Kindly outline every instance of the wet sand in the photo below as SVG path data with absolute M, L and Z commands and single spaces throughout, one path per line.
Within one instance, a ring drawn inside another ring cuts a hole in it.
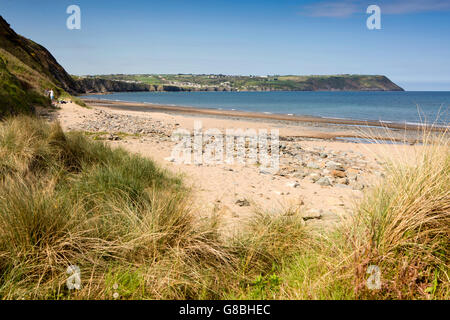
M 221 110 L 179 106 L 174 106 L 146 103 L 128 102 L 94 99 L 83 99 L 87 105 L 99 107 L 105 107 L 109 109 L 134 112 L 147 112 L 183 115 L 188 117 L 229 120 L 262 123 L 268 123 L 282 127 L 280 128 L 295 127 L 301 128 L 304 130 L 294 130 L 297 132 L 287 132 L 282 136 L 325 139 L 348 138 L 358 138 L 365 139 L 371 137 L 366 142 L 377 140 L 387 140 L 415 144 L 420 138 L 425 126 L 410 125 L 394 123 L 388 123 L 380 121 L 365 121 L 345 119 L 327 118 L 308 116 L 289 115 L 281 114 L 271 114 L 230 110 Z M 442 131 L 446 128 L 438 127 L 431 127 L 431 131 Z

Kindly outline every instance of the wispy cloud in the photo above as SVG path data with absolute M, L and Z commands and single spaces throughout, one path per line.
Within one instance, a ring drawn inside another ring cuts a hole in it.
M 450 10 L 450 0 L 425 0 L 427 1 L 419 0 L 410 0 L 402 1 L 398 0 L 396 1 L 392 1 L 386 2 L 382 5 L 384 13 L 391 14 L 401 14 L 416 13 L 438 11 L 446 11 Z
M 345 18 L 359 12 L 364 14 L 367 7 L 372 4 L 379 5 L 383 14 L 406 14 L 427 12 L 440 11 L 450 11 L 450 0 L 374 0 L 370 1 L 366 0 L 345 0 L 341 1 L 323 1 L 307 5 L 302 7 L 300 14 L 315 17 L 324 17 Z
M 299 13 L 306 15 L 314 17 L 332 17 L 339 18 L 348 17 L 358 11 L 359 4 L 353 1 L 335 2 L 325 1 L 327 2 L 320 2 L 316 4 L 307 5 L 303 7 L 303 10 Z

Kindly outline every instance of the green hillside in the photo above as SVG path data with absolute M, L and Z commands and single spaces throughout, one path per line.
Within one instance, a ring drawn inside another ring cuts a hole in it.
M 39 89 L 45 87 L 55 87 L 49 81 L 11 55 L 0 48 L 0 117 L 12 114 L 25 113 L 29 113 L 33 110 L 33 106 L 37 105 L 48 106 L 50 101 L 41 94 Z
M 44 95 L 45 89 L 53 89 L 57 96 L 70 96 L 67 92 L 72 93 L 76 93 L 76 83 L 58 63 L 48 50 L 36 43 L 17 34 L 4 19 L 0 15 L 0 117 L 11 114 L 26 113 L 31 113 L 35 106 L 50 106 L 50 101 Z
M 26 65 L 45 76 L 48 80 L 64 90 L 72 93 L 76 93 L 76 86 L 75 82 L 72 78 L 56 60 L 47 49 L 31 40 L 23 37 L 17 34 L 4 19 L 0 15 L 0 47 L 23 62 Z
M 403 89 L 394 83 L 385 76 L 379 75 L 313 75 L 307 76 L 291 75 L 277 76 L 279 75 L 267 76 L 244 76 L 213 74 L 202 74 L 198 75 L 190 74 L 141 74 L 129 75 L 117 74 L 115 75 L 103 75 L 89 76 L 89 78 L 124 81 L 142 83 L 156 87 L 170 86 L 169 91 L 175 91 L 174 88 L 178 88 L 178 91 L 403 91 Z

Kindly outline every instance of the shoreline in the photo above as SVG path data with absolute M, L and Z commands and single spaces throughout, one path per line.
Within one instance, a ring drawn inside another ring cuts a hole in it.
M 234 110 L 223 110 L 208 108 L 200 108 L 184 106 L 167 105 L 148 103 L 83 98 L 82 100 L 89 106 L 107 108 L 126 112 L 163 113 L 188 117 L 200 117 L 233 121 L 252 122 L 258 123 L 262 122 L 281 127 L 296 127 L 301 130 L 295 130 L 288 133 L 280 133 L 280 137 L 289 138 L 308 138 L 346 141 L 350 143 L 390 143 L 413 144 L 420 143 L 424 128 L 436 132 L 447 132 L 448 127 L 435 127 L 392 123 L 380 121 L 363 121 L 359 120 L 290 115 L 267 113 L 250 112 Z
M 411 131 L 415 131 L 423 129 L 427 129 L 433 131 L 445 131 L 450 128 L 446 126 L 404 123 L 399 123 L 391 121 L 375 120 L 363 120 L 327 117 L 310 116 L 306 115 L 282 114 L 263 112 L 254 112 L 235 110 L 228 110 L 209 108 L 201 108 L 189 106 L 167 105 L 162 104 L 126 101 L 120 101 L 105 99 L 95 99 L 81 98 L 85 103 L 100 106 L 106 106 L 114 108 L 127 109 L 131 111 L 141 111 L 170 112 L 182 114 L 188 114 L 210 116 L 216 116 L 228 118 L 235 118 L 259 120 L 280 121 L 286 121 L 296 123 L 315 123 L 333 125 L 340 125 L 369 128 L 373 127 L 378 129 L 384 128 Z

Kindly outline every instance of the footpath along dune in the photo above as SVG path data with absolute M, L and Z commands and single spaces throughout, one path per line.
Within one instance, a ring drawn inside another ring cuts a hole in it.
M 388 154 L 392 156 L 404 156 L 413 151 L 415 147 L 407 145 L 388 145 L 366 144 L 320 139 L 330 136 L 347 136 L 361 134 L 354 130 L 331 127 L 327 124 L 320 126 L 287 123 L 257 119 L 220 118 L 209 115 L 191 115 L 171 113 L 134 111 L 97 105 L 86 108 L 71 103 L 63 104 L 56 114 L 47 114 L 48 117 L 59 120 L 64 130 L 73 131 L 84 131 L 95 139 L 101 139 L 114 146 L 121 147 L 154 159 L 157 163 L 173 172 L 183 175 L 186 184 L 192 187 L 195 204 L 199 214 L 209 215 L 216 214 L 222 218 L 227 228 L 238 226 L 240 221 L 255 213 L 258 208 L 275 213 L 292 213 L 297 210 L 302 213 L 306 224 L 321 227 L 333 226 L 349 217 L 352 213 L 354 205 L 363 195 L 363 190 L 370 188 L 383 174 L 381 154 Z M 172 150 L 176 144 L 171 138 L 173 131 L 180 127 L 193 131 L 194 121 L 201 121 L 203 129 L 216 128 L 225 133 L 225 129 L 278 129 L 280 133 L 280 171 L 275 175 L 262 171 L 257 165 L 225 164 L 204 165 L 179 164 L 170 160 Z

